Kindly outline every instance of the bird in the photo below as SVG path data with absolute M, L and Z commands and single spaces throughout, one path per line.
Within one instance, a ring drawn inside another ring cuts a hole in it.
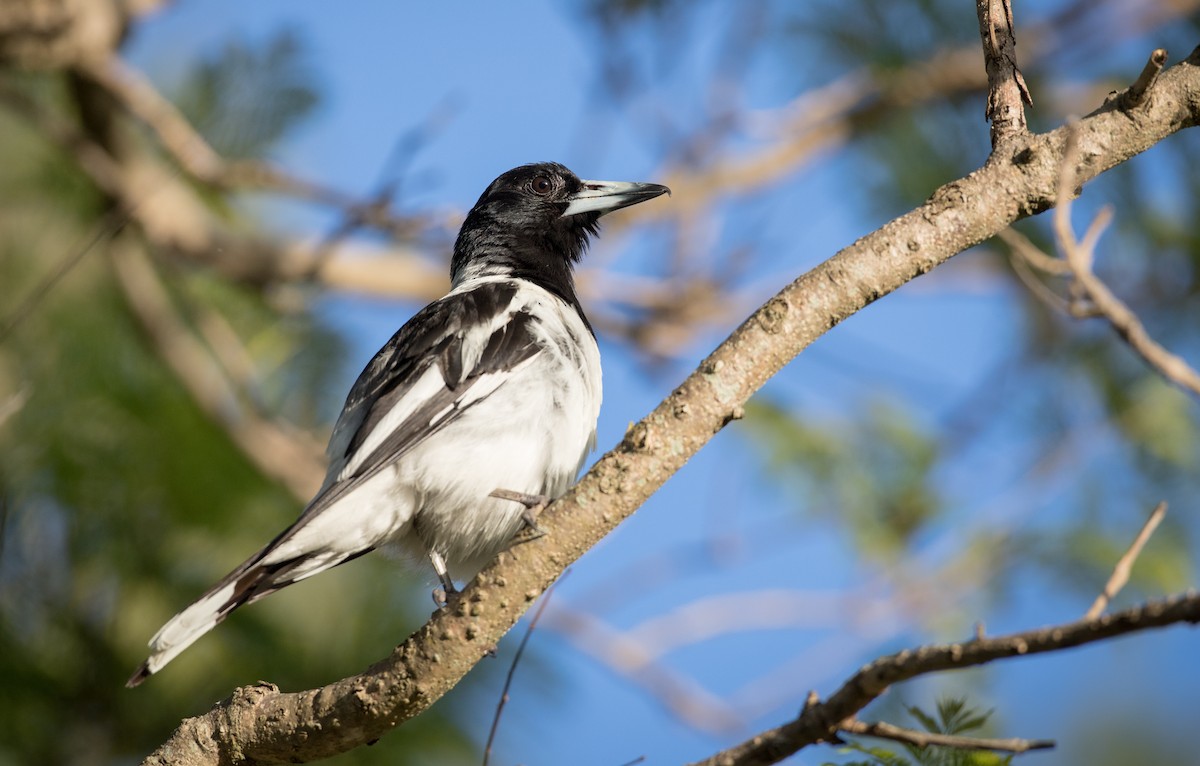
M 149 641 L 150 654 L 125 685 L 138 686 L 238 608 L 383 546 L 429 562 L 441 585 L 434 598 L 443 606 L 456 581 L 466 581 L 511 543 L 525 525 L 536 525 L 536 512 L 570 487 L 594 447 L 602 393 L 599 347 L 575 289 L 573 267 L 582 259 L 603 215 L 671 192 L 660 184 L 582 180 L 559 162 L 523 165 L 501 174 L 487 187 L 465 218 L 452 249 L 450 292 L 415 313 L 370 360 L 350 389 L 327 446 L 328 468 L 324 482 L 297 520 L 169 621 Z

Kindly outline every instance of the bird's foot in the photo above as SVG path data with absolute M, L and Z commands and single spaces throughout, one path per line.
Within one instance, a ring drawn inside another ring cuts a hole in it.
M 437 551 L 431 551 L 429 557 L 441 585 L 432 591 L 432 599 L 439 610 L 447 606 L 449 597 L 459 592 L 455 586 L 442 557 Z
M 520 543 L 529 542 L 543 536 L 547 533 L 537 525 L 537 519 L 545 508 L 554 499 L 547 495 L 537 495 L 517 492 L 499 488 L 490 493 L 491 497 L 517 502 L 525 507 L 522 516 L 524 528 L 515 542 Z
M 447 607 L 449 594 L 457 593 L 457 591 L 447 591 L 443 586 L 439 586 L 432 589 L 431 596 L 437 610 L 440 611 Z

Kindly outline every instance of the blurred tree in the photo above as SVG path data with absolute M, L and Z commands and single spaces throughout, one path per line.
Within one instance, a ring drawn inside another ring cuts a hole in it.
M 407 596 L 391 562 L 368 560 L 273 611 L 269 608 L 231 625 L 224 642 L 197 649 L 206 657 L 175 684 L 158 685 L 134 696 L 122 687 L 133 660 L 128 650 L 145 642 L 166 614 L 185 604 L 296 515 L 301 501 L 247 457 L 225 428 L 199 405 L 162 356 L 112 271 L 109 250 L 143 245 L 115 230 L 127 213 L 104 214 L 108 205 L 71 159 L 11 107 L 0 112 L 0 193 L 6 201 L 0 212 L 0 323 L 0 506 L 3 510 L 0 549 L 0 763 L 118 764 L 149 752 L 185 713 L 227 694 L 230 678 L 271 677 L 306 686 L 356 667 L 355 658 L 381 653 L 422 617 L 402 607 L 424 602 Z M 325 429 L 332 395 L 343 380 L 341 342 L 308 312 L 283 308 L 266 293 L 176 260 L 156 266 L 178 320 L 216 354 L 239 355 L 228 374 L 254 370 L 245 392 L 254 401 L 221 403 L 310 428 Z M 229 43 L 184 78 L 178 99 L 190 119 L 232 157 L 259 157 L 319 104 L 302 39 L 288 31 L 256 43 Z M 439 712 L 380 746 L 347 756 L 342 762 L 434 764 L 457 760 L 469 752 L 461 733 Z M 34 103 L 67 121 L 72 110 L 62 75 L 8 72 L 2 82 L 11 103 Z M 254 220 L 238 213 L 236 226 L 254 228 Z M 322 588 L 338 596 L 305 602 Z

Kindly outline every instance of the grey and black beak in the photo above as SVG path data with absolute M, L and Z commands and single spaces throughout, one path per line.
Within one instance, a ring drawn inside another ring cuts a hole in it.
M 670 193 L 670 189 L 664 185 L 650 183 L 620 182 L 582 180 L 582 189 L 568 198 L 568 204 L 561 216 L 566 217 L 588 212 L 595 212 L 601 215 Z

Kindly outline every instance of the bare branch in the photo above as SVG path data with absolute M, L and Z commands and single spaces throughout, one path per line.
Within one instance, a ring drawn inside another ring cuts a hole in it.
M 80 66 L 82 73 L 95 83 L 101 86 L 130 112 L 136 116 L 154 132 L 163 146 L 180 164 L 186 171 L 197 179 L 209 181 L 221 173 L 225 164 L 223 159 L 192 126 L 170 101 L 161 96 L 145 76 L 113 55 L 103 60 L 88 62 Z
M 928 645 L 877 659 L 862 668 L 825 701 L 806 705 L 799 717 L 784 725 L 758 734 L 746 741 L 692 765 L 697 766 L 766 766 L 783 760 L 804 747 L 835 737 L 842 724 L 896 683 L 936 672 L 977 666 L 1001 659 L 1057 651 L 1131 633 L 1185 622 L 1193 624 L 1200 622 L 1200 595 L 1189 593 L 1144 604 L 1106 616 L 998 637 L 978 639 L 954 644 Z
M 1057 186 L 1057 206 L 1053 219 L 1057 245 L 1071 271 L 1077 296 L 1087 301 L 1082 309 L 1071 308 L 1075 316 L 1094 316 L 1097 312 L 1106 318 L 1122 339 L 1150 365 L 1175 384 L 1200 397 L 1200 375 L 1182 358 L 1172 353 L 1153 339 L 1135 313 L 1122 302 L 1092 270 L 1095 256 L 1094 249 L 1100 236 L 1112 217 L 1111 207 L 1102 208 L 1090 224 L 1082 243 L 1076 239 L 1070 222 L 1071 202 L 1074 195 L 1079 152 L 1078 130 L 1069 125 L 1064 144 L 1061 170 Z
M 1069 265 L 1062 259 L 1053 257 L 1045 253 L 1028 239 L 1025 235 L 1013 228 L 1009 228 L 999 233 L 998 237 L 1010 247 L 1014 255 L 1035 269 L 1049 275 L 1058 276 L 1068 276 L 1072 273 Z
M 401 240 L 415 236 L 421 228 L 419 220 L 393 215 L 385 205 L 361 200 L 292 175 L 268 163 L 254 160 L 228 161 L 212 148 L 169 100 L 162 96 L 143 74 L 113 55 L 101 60 L 84 62 L 77 66 L 79 73 L 108 93 L 132 115 L 151 130 L 164 150 L 194 179 L 221 189 L 252 189 L 277 192 L 342 210 L 350 221 L 373 226 Z
M 0 427 L 4 426 L 8 419 L 20 412 L 28 401 L 31 395 L 31 390 L 27 387 L 22 387 L 0 402 Z
M 564 637 L 579 651 L 643 689 L 659 701 L 666 710 L 682 722 L 700 731 L 726 734 L 739 729 L 746 723 L 725 700 L 709 692 L 690 678 L 677 673 L 664 663 L 657 662 L 657 656 L 640 642 L 617 630 L 596 616 L 558 604 L 547 616 L 552 629 Z
M 1147 95 L 1153 87 L 1167 60 L 1167 49 L 1159 48 L 1151 52 L 1147 63 L 1137 79 L 1122 95 L 1119 103 L 1121 108 L 1127 111 L 1138 107 L 1144 102 Z
M 1022 136 L 1027 132 L 1024 104 L 1032 105 L 1032 99 L 1017 63 L 1015 48 L 1016 45 L 1011 0 L 976 0 L 978 21 L 982 41 L 989 91 L 986 108 L 986 117 L 991 125 L 991 142 L 994 150 L 1008 140 Z
M 146 255 L 134 243 L 118 241 L 112 246 L 112 262 L 125 298 L 161 357 L 202 410 L 225 430 L 250 461 L 266 475 L 280 481 L 302 502 L 307 501 L 319 486 L 325 461 L 309 438 L 298 436 L 295 431 L 249 412 L 238 404 L 238 393 L 210 354 L 174 310 L 170 297 Z
M 853 718 L 840 724 L 837 728 L 841 732 L 901 742 L 919 747 L 937 746 L 973 750 L 988 750 L 1018 754 L 1033 750 L 1054 748 L 1057 744 L 1052 740 L 1030 740 L 1015 738 L 998 739 L 992 738 L 983 738 L 927 732 L 900 727 L 884 722 L 868 723 Z
M 1112 598 L 1125 586 L 1129 579 L 1133 565 L 1145 545 L 1165 516 L 1167 509 L 1167 501 L 1161 501 L 1153 510 L 1127 551 L 1120 558 L 1103 590 L 1086 613 L 1083 619 L 1094 619 L 1104 612 Z

